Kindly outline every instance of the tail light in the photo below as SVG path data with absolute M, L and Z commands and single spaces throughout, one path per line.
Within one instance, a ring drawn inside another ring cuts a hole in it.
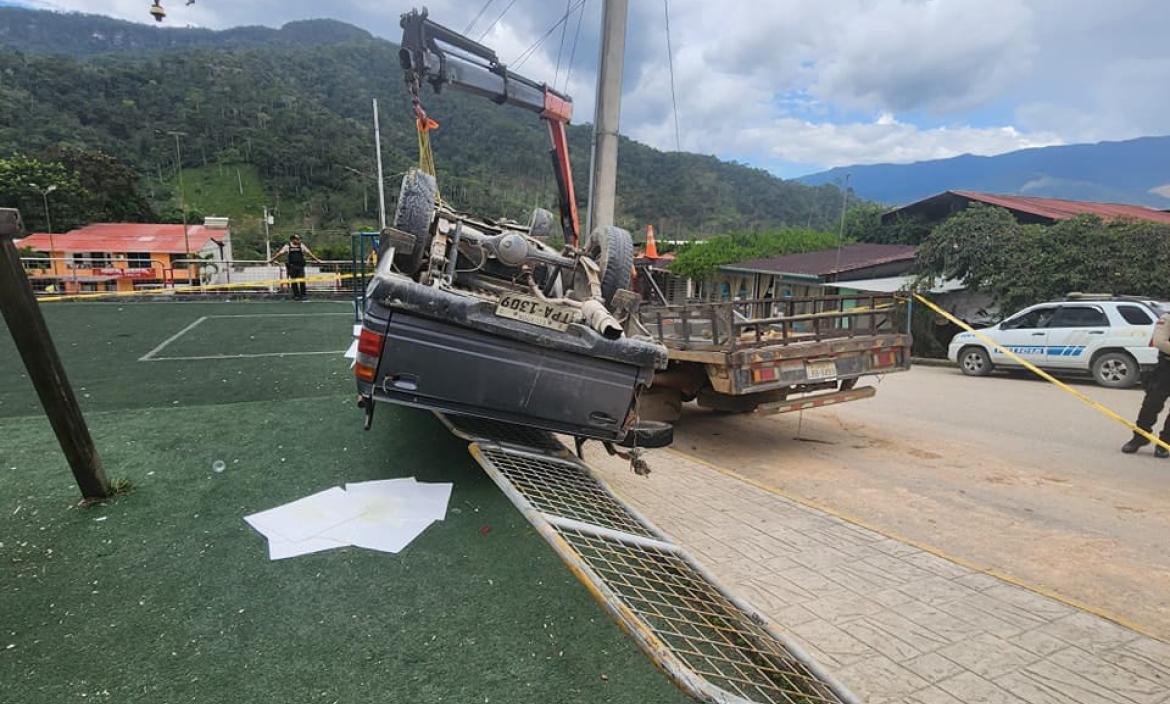
M 363 326 L 359 337 L 354 370 L 355 377 L 363 381 L 372 383 L 375 379 L 378 364 L 383 348 L 385 337 Z

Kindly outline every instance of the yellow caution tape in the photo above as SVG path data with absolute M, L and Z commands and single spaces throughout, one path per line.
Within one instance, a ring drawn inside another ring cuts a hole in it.
M 1140 428 L 1120 414 L 1092 399 L 1082 392 L 1057 379 L 1047 372 L 1034 365 L 957 318 L 934 303 L 921 294 L 915 293 L 914 297 L 933 311 L 972 334 L 980 341 L 1003 354 L 1024 368 L 1068 393 L 1098 412 L 1126 427 L 1136 434 L 1165 449 L 1170 450 L 1170 444 L 1150 432 Z
M 47 302 L 85 300 L 91 299 L 157 295 L 168 295 L 187 292 L 201 292 L 247 288 L 262 288 L 294 283 L 305 283 L 327 281 L 339 282 L 344 279 L 358 277 L 357 273 L 331 273 L 297 278 L 291 278 L 208 285 L 195 285 L 167 288 L 124 291 L 112 291 L 81 294 L 73 294 L 37 297 L 38 302 Z

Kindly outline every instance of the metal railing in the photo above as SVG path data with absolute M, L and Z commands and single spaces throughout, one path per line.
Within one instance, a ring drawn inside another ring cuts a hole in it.
M 87 298 L 141 294 L 222 295 L 226 290 L 235 295 L 271 295 L 287 289 L 292 282 L 285 264 L 268 264 L 265 260 L 232 260 L 195 258 L 155 259 L 119 259 L 101 260 L 96 267 L 72 257 L 22 257 L 22 264 L 39 297 L 83 295 Z M 352 295 L 355 288 L 355 269 L 361 266 L 350 260 L 325 260 L 306 265 L 303 280 L 308 291 Z
M 688 349 L 714 348 L 729 351 L 744 347 L 814 341 L 838 338 L 904 332 L 901 328 L 908 324 L 908 316 L 902 315 L 907 299 L 899 294 L 875 294 L 805 298 L 769 298 L 645 307 L 638 313 L 641 322 L 659 342 L 667 346 Z

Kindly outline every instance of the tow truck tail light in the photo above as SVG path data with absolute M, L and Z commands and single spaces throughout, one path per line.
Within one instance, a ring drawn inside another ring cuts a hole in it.
M 354 370 L 355 377 L 363 381 L 371 382 L 375 380 L 378 362 L 382 352 L 385 337 L 363 326 L 359 337 Z

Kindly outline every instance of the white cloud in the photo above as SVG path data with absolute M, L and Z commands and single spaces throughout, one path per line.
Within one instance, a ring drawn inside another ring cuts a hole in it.
M 1170 67 L 1170 16 L 1161 0 L 996 0 L 771 0 L 767 2 L 713 3 L 708 0 L 670 0 L 682 148 L 717 154 L 779 169 L 935 158 L 965 153 L 990 154 L 1031 146 L 1081 140 L 1115 139 L 1168 131 Z M 661 2 L 630 3 L 622 131 L 662 149 L 675 146 Z M 327 6 L 311 0 L 200 0 L 188 8 L 179 0 L 164 0 L 175 26 L 190 23 L 214 27 L 261 23 L 275 26 L 289 20 L 326 15 L 354 23 L 380 36 L 396 38 L 398 16 L 412 1 L 392 6 L 378 0 L 336 0 Z M 564 12 L 564 3 L 519 0 L 485 39 L 506 62 L 512 60 Z M 576 98 L 577 122 L 587 121 L 592 107 L 601 2 L 588 2 L 569 90 Z M 149 22 L 146 0 L 53 0 L 57 6 Z M 432 18 L 460 31 L 483 5 L 480 0 L 428 0 Z M 522 73 L 546 80 L 557 74 L 558 29 L 523 66 Z M 476 38 L 508 3 L 495 0 L 477 25 Z M 564 46 L 560 76 L 565 74 L 568 46 Z

